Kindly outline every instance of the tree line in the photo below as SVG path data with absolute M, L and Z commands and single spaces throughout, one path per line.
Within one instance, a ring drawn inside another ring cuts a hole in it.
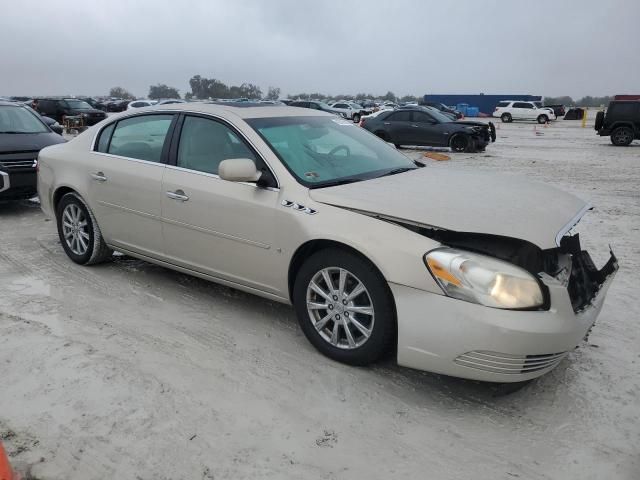
M 240 98 L 274 100 L 280 99 L 281 89 L 277 87 L 269 86 L 266 95 L 258 85 L 251 83 L 243 83 L 239 85 L 228 85 L 216 78 L 207 78 L 200 75 L 194 75 L 189 81 L 191 91 L 184 95 L 184 99 L 229 99 Z M 359 101 L 372 100 L 381 100 L 393 102 L 416 102 L 421 98 L 413 95 L 396 96 L 393 92 L 389 91 L 383 95 L 376 95 L 369 93 L 330 95 L 318 92 L 312 93 L 304 92 L 287 96 L 293 99 L 313 99 L 330 102 L 343 99 Z M 610 96 L 596 97 L 586 96 L 576 100 L 569 96 L 560 96 L 558 97 L 544 97 L 544 104 L 548 105 L 559 104 L 589 107 L 597 107 L 601 105 L 607 105 L 614 98 Z M 150 85 L 147 99 L 181 98 L 180 94 L 178 89 L 164 84 Z M 112 97 L 127 99 L 136 99 L 135 95 L 123 87 L 113 87 L 108 94 Z

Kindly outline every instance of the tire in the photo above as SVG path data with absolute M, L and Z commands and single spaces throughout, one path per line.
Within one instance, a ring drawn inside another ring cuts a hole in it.
M 319 251 L 306 260 L 296 276 L 293 295 L 293 303 L 302 331 L 313 346 L 319 351 L 333 360 L 352 365 L 367 365 L 376 361 L 391 350 L 396 338 L 396 320 L 394 302 L 387 283 L 380 273 L 370 262 L 356 254 L 340 249 L 333 248 Z M 312 280 L 320 291 L 325 292 L 332 290 L 335 296 L 326 293 L 328 300 L 311 287 Z M 351 299 L 347 298 L 361 285 L 365 290 Z M 342 293 L 339 290 L 341 272 L 346 272 Z M 328 289 L 323 272 L 327 274 L 333 286 Z M 362 312 L 355 312 L 349 308 L 359 308 Z M 308 302 L 317 307 L 308 309 Z M 364 313 L 366 307 L 372 314 Z M 327 308 L 316 308 L 324 304 Z M 319 329 L 315 327 L 323 321 Z M 348 328 L 351 338 L 347 336 Z
M 352 119 L 354 123 L 359 123 L 361 118 L 361 115 L 358 113 L 354 113 Z
M 598 111 L 596 115 L 594 128 L 597 132 L 598 131 L 603 127 L 605 114 L 604 111 Z
M 511 114 L 507 113 L 503 113 L 501 116 L 501 119 L 503 123 L 511 123 L 513 120 Z
M 620 146 L 628 146 L 633 141 L 634 137 L 634 132 L 632 128 L 628 126 L 622 126 L 614 129 L 611 133 L 610 139 L 613 145 Z
M 544 124 L 548 122 L 548 116 L 544 114 L 542 114 L 537 117 L 537 122 L 540 124 Z
M 72 261 L 81 265 L 89 265 L 104 262 L 112 256 L 113 252 L 105 243 L 95 217 L 83 199 L 76 192 L 70 192 L 63 196 L 56 207 L 56 216 L 59 238 L 65 252 Z
M 466 135 L 462 134 L 455 134 L 450 140 L 449 145 L 452 151 L 460 153 L 468 151 L 474 143 L 470 137 Z
M 491 141 L 492 143 L 496 141 L 497 136 L 496 134 L 496 130 L 495 126 L 493 122 L 489 122 L 490 135 Z

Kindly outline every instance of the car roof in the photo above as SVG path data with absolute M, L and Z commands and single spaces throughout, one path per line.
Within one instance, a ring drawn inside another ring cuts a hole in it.
M 16 102 L 5 100 L 0 100 L 0 106 L 9 106 L 24 107 L 23 102 Z
M 224 115 L 226 113 L 231 113 L 243 119 L 256 118 L 283 117 L 290 117 L 301 116 L 301 111 L 299 107 L 292 107 L 284 105 L 274 105 L 249 102 L 188 102 L 153 106 L 141 111 L 183 111 Z M 317 110 L 309 110 L 304 112 L 303 116 L 332 116 L 332 114 Z

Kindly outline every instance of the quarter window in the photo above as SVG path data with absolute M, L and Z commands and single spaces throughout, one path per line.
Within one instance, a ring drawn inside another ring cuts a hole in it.
M 172 121 L 174 115 L 150 115 L 146 116 L 138 116 L 122 120 L 118 122 L 113 133 L 108 149 L 108 153 L 121 156 L 154 162 L 161 162 L 162 152 L 166 136 Z
M 187 116 L 184 121 L 179 142 L 177 161 L 177 166 L 206 173 L 217 174 L 219 165 L 223 160 L 235 158 L 249 158 L 257 162 L 256 158 L 252 151 L 238 136 L 231 128 L 219 122 L 201 117 Z

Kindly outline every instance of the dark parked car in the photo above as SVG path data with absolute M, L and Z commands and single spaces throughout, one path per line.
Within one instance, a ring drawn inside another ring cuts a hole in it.
M 85 124 L 89 126 L 93 125 L 105 119 L 107 115 L 103 111 L 93 108 L 87 103 L 81 100 L 73 98 L 38 98 L 37 110 L 42 115 L 50 117 L 54 119 L 60 123 L 64 123 L 65 116 L 83 116 L 85 120 Z
M 89 97 L 82 97 L 77 99 L 84 101 L 90 105 L 93 108 L 104 111 L 105 107 L 104 103 L 96 99 Z
M 628 146 L 635 139 L 640 139 L 640 101 L 611 101 L 605 113 L 601 111 L 597 113 L 595 123 L 595 129 L 600 136 L 610 136 L 611 142 L 617 146 Z
M 37 156 L 40 150 L 47 146 L 65 142 L 61 136 L 53 131 L 43 122 L 41 117 L 28 108 L 13 102 L 0 102 L 0 201 L 29 198 L 37 194 L 36 179 Z
M 423 102 L 421 105 L 432 107 L 444 113 L 446 113 L 454 115 L 456 119 L 459 119 L 463 117 L 462 113 L 447 106 L 441 103 L 435 102 Z
M 394 143 L 396 147 L 406 145 L 451 147 L 452 151 L 461 152 L 483 151 L 488 143 L 495 138 L 495 131 L 490 124 L 479 122 L 452 121 L 446 116 L 435 110 L 422 107 L 409 107 L 381 113 L 374 117 L 365 117 L 361 126 L 388 142 Z
M 556 117 L 564 116 L 566 114 L 566 110 L 564 105 L 545 105 L 546 108 L 552 108 Z
M 317 101 L 313 101 L 299 100 L 297 101 L 293 101 L 289 103 L 289 106 L 294 107 L 298 107 L 307 108 L 324 111 L 335 114 L 344 117 L 346 116 L 343 113 L 333 108 L 329 105 L 323 102 Z
M 104 106 L 107 112 L 121 112 L 126 110 L 130 100 L 116 99 L 105 102 Z

